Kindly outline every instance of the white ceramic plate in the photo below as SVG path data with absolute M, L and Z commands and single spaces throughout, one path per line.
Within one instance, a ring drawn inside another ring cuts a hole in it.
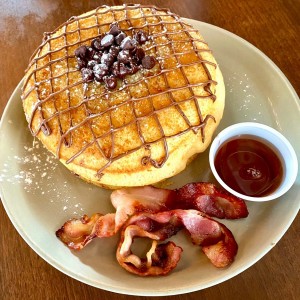
M 251 266 L 270 250 L 279 240 L 289 227 L 298 212 L 300 204 L 300 182 L 299 175 L 294 186 L 284 197 L 275 201 L 264 203 L 248 203 L 250 214 L 248 218 L 243 220 L 223 221 L 233 233 L 239 245 L 239 250 L 235 262 L 228 268 L 222 270 L 214 268 L 198 247 L 192 245 L 183 234 L 179 234 L 173 239 L 184 249 L 183 256 L 178 266 L 169 276 L 156 278 L 142 278 L 129 274 L 119 266 L 115 258 L 117 238 L 95 240 L 80 252 L 73 253 L 56 238 L 55 231 L 69 218 L 97 212 L 105 213 L 113 210 L 109 201 L 110 192 L 85 183 L 73 175 L 53 158 L 39 143 L 35 142 L 29 133 L 22 110 L 19 85 L 14 92 L 2 117 L 0 133 L 1 156 L 0 167 L 1 197 L 5 208 L 13 224 L 29 246 L 51 265 L 68 275 L 89 285 L 114 292 L 135 295 L 171 295 L 185 293 L 210 287 L 233 277 Z M 227 90 L 225 115 L 218 130 L 236 122 L 253 121 L 264 123 L 277 129 L 287 137 L 299 156 L 300 150 L 300 133 L 298 129 L 300 116 L 299 100 L 294 90 L 282 73 L 269 59 L 256 48 L 237 36 L 222 29 L 197 21 L 187 20 L 200 30 L 212 49 L 223 73 Z M 213 181 L 208 162 L 208 150 L 181 174 L 170 180 L 170 188 L 194 181 Z

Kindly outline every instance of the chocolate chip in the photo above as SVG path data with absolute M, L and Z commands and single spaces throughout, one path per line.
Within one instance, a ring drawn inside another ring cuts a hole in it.
M 120 32 L 115 38 L 115 43 L 118 45 L 120 45 L 122 41 L 126 38 L 126 34 L 124 32 Z
M 130 74 L 134 74 L 137 73 L 137 72 L 139 69 L 138 65 L 134 63 L 131 62 L 129 70 Z
M 103 79 L 106 85 L 106 87 L 112 90 L 113 88 L 114 90 L 117 85 L 117 78 L 113 76 L 109 77 L 104 77 Z
M 87 66 L 87 62 L 86 61 L 79 58 L 77 58 L 77 60 L 78 68 L 81 69 Z
M 85 59 L 86 57 L 87 52 L 88 50 L 87 46 L 81 46 L 75 50 L 75 56 L 81 59 Z
M 97 82 L 102 82 L 103 80 L 103 76 L 102 76 L 98 74 L 94 74 L 94 77 Z
M 89 47 L 87 51 L 86 59 L 88 60 L 93 59 L 93 56 L 97 53 L 93 48 Z
M 155 58 L 152 56 L 147 56 L 149 55 L 145 56 L 142 60 L 142 66 L 146 69 L 152 69 L 154 66 L 156 62 Z
M 97 61 L 95 60 L 90 60 L 89 62 L 88 60 L 87 66 L 89 69 L 93 69 L 93 68 L 97 63 Z
M 102 77 L 108 74 L 108 69 L 107 65 L 103 64 L 96 64 L 93 68 L 93 72 L 95 77 L 97 81 L 100 81 L 104 78 Z
M 115 61 L 112 66 L 111 68 L 111 72 L 114 76 L 118 77 L 120 72 L 119 69 L 119 64 L 121 64 L 117 61 Z
M 134 56 L 138 48 L 137 46 L 134 46 L 134 48 L 130 50 L 131 57 L 132 56 Z
M 113 64 L 114 60 L 114 57 L 109 53 L 104 53 L 101 58 L 101 64 L 103 64 L 107 66 L 108 67 L 109 67 Z
M 143 49 L 141 48 L 137 48 L 135 54 L 135 56 L 138 62 L 141 62 L 144 57 L 145 57 L 145 53 Z
M 81 71 L 82 77 L 84 82 L 92 81 L 94 77 L 94 74 L 92 70 L 87 68 L 82 68 Z
M 109 50 L 109 52 L 115 59 L 118 55 L 120 50 L 119 47 L 112 45 Z
M 96 52 L 92 58 L 94 60 L 98 62 L 96 63 L 100 63 L 101 62 L 102 52 L 98 51 L 100 52 Z
M 130 70 L 126 67 L 124 63 L 120 63 L 119 66 L 119 72 L 118 76 L 119 78 L 123 78 L 128 74 L 130 73 Z
M 121 51 L 120 51 L 117 57 L 117 58 L 120 62 L 127 63 L 130 61 L 130 54 L 129 50 L 123 50 Z
M 141 30 L 139 30 L 135 35 L 134 37 L 139 44 L 144 44 L 148 39 L 148 35 L 145 31 Z
M 125 50 L 129 50 L 134 48 L 135 46 L 135 41 L 130 37 L 128 36 L 124 39 L 123 39 L 120 45 L 121 48 Z
M 109 34 L 114 35 L 112 36 L 116 36 L 120 33 L 120 29 L 117 23 L 112 23 L 110 26 Z
M 95 38 L 97 39 L 92 40 L 91 44 L 92 48 L 93 48 L 98 51 L 102 50 L 103 48 L 103 46 L 101 44 L 101 39 L 99 38 Z
M 148 35 L 144 30 L 139 30 L 134 36 L 134 38 L 128 36 L 120 30 L 118 23 L 111 23 L 109 32 L 107 34 L 99 36 L 93 39 L 90 47 L 86 46 L 82 46 L 75 50 L 75 54 L 78 64 L 79 69 L 81 70 L 83 81 L 88 82 L 94 80 L 105 83 L 105 85 L 108 89 L 112 89 L 116 88 L 118 78 L 122 79 L 127 75 L 136 73 L 140 68 L 151 69 L 155 66 L 156 62 L 155 57 L 148 55 L 146 55 L 144 50 L 139 45 L 144 44 L 148 39 Z
M 112 45 L 114 41 L 114 36 L 112 34 L 108 34 L 104 36 L 101 40 L 101 46 L 105 47 L 106 48 Z

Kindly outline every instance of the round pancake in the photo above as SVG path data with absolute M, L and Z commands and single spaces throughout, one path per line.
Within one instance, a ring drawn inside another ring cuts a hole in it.
M 225 89 L 221 72 L 207 44 L 199 32 L 179 17 L 168 10 L 146 5 L 127 5 L 121 6 L 103 6 L 77 17 L 73 17 L 52 32 L 45 33 L 43 42 L 34 53 L 25 74 L 22 95 L 24 111 L 32 134 L 38 137 L 45 146 L 50 151 L 69 169 L 87 181 L 103 187 L 113 188 L 154 184 L 181 172 L 194 155 L 202 152 L 209 146 L 212 136 L 222 117 L 225 100 Z M 138 72 L 118 80 L 116 89 L 108 89 L 105 84 L 94 81 L 84 83 L 74 52 L 80 46 L 85 45 L 89 47 L 93 39 L 109 32 L 111 23 L 116 23 L 123 32 L 132 37 L 139 29 L 148 33 L 148 41 L 141 46 L 146 54 L 155 57 L 155 66 L 151 69 L 141 68 Z

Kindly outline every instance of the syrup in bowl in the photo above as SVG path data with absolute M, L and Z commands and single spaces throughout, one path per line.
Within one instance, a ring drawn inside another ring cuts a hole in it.
M 209 152 L 209 162 L 211 170 L 215 178 L 222 187 L 232 194 L 245 200 L 261 202 L 277 199 L 287 192 L 291 188 L 295 181 L 298 173 L 298 161 L 296 153 L 289 141 L 279 132 L 273 128 L 266 125 L 254 122 L 245 122 L 232 125 L 222 130 L 214 139 L 211 144 Z
M 215 162 L 216 169 L 222 180 L 231 188 L 238 192 L 248 196 L 256 196 L 258 197 L 268 195 L 278 188 L 282 180 L 283 176 L 282 158 L 279 155 L 276 150 L 269 145 L 267 141 L 259 140 L 253 136 L 247 135 L 243 135 L 226 142 L 219 148 L 215 158 Z

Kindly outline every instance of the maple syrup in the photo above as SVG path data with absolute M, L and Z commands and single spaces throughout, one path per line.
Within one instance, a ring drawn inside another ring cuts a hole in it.
M 283 168 L 279 154 L 269 146 L 267 141 L 248 135 L 242 135 L 232 139 L 223 144 L 218 151 L 215 158 L 215 166 L 219 175 L 226 184 L 234 190 L 245 195 L 258 197 L 267 195 L 273 192 L 281 183 L 283 176 Z

